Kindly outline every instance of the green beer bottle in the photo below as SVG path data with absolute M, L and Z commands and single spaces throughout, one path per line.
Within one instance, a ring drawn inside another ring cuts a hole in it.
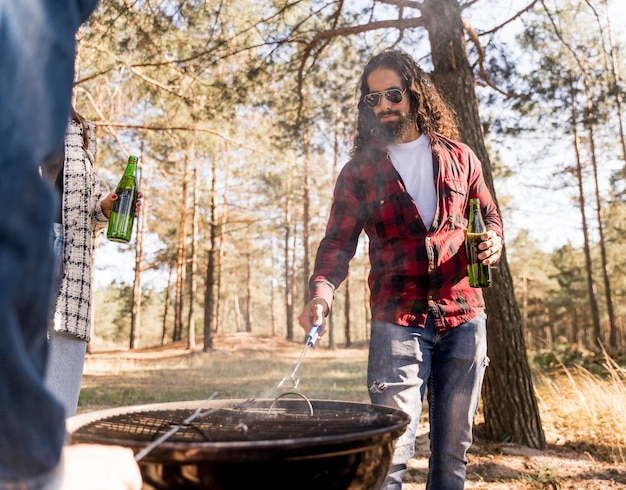
M 113 203 L 112 211 L 109 220 L 107 234 L 107 238 L 112 241 L 124 243 L 128 243 L 131 238 L 138 194 L 137 173 L 137 165 L 138 157 L 131 155 L 124 173 L 115 191 L 118 197 Z
M 491 287 L 491 269 L 490 265 L 483 265 L 480 259 L 478 259 L 478 254 L 481 252 L 478 247 L 481 241 L 481 235 L 487 230 L 483 220 L 480 207 L 480 203 L 478 198 L 472 198 L 470 201 L 470 209 L 469 220 L 465 242 L 466 250 L 469 286 L 477 288 Z

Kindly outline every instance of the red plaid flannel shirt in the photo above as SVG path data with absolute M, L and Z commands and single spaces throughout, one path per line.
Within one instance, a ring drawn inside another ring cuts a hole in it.
M 442 137 L 433 150 L 433 158 L 437 205 L 431 229 L 426 230 L 413 200 L 408 193 L 400 176 L 391 162 L 384 147 L 375 145 L 346 164 L 338 176 L 325 236 L 320 243 L 317 253 L 314 272 L 310 281 L 310 294 L 324 298 L 331 306 L 335 290 L 347 276 L 349 260 L 354 256 L 360 232 L 364 229 L 369 238 L 369 253 L 371 265 L 369 280 L 372 319 L 407 326 L 424 326 L 428 312 L 432 313 L 437 330 L 441 332 L 470 320 L 482 311 L 485 306 L 481 288 L 469 288 L 464 240 L 468 219 L 470 198 L 479 197 L 486 227 L 502 237 L 502 224 L 494 202 L 484 180 L 480 161 L 467 145 Z

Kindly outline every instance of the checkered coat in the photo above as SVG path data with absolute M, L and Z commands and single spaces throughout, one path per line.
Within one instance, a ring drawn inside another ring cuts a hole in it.
M 89 149 L 83 149 L 83 134 L 81 124 L 71 119 L 68 125 L 65 141 L 65 158 L 63 172 L 62 216 L 64 237 L 63 270 L 59 293 L 54 312 L 54 330 L 70 333 L 89 342 L 91 334 L 92 274 L 93 256 L 97 238 L 107 225 L 108 220 L 101 210 L 100 202 L 108 193 L 106 188 L 101 183 L 95 164 L 96 144 L 94 125 L 87 122 L 90 132 Z

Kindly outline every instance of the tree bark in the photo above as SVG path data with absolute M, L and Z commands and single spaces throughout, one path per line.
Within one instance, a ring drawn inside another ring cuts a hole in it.
M 571 119 L 573 142 L 576 158 L 576 175 L 578 187 L 578 193 L 579 207 L 581 215 L 583 236 L 583 245 L 585 260 L 586 280 L 589 299 L 589 307 L 594 328 L 595 343 L 598 345 L 600 333 L 600 320 L 594 275 L 591 257 L 591 250 L 589 234 L 589 227 L 587 223 L 586 210 L 586 202 L 585 198 L 579 135 L 577 126 L 578 114 L 576 107 L 576 91 L 573 80 L 570 83 L 570 99 Z
M 188 338 L 187 349 L 194 349 L 196 344 L 195 333 L 195 309 L 197 289 L 197 282 L 196 278 L 197 270 L 197 252 L 198 230 L 198 170 L 196 164 L 193 171 L 193 188 L 192 225 L 191 256 L 190 273 L 189 299 L 189 303 L 187 323 Z
M 275 300 L 276 292 L 276 283 L 272 279 L 270 289 L 270 305 L 271 327 L 271 336 L 277 336 L 277 330 L 276 328 L 277 324 Z M 274 239 L 272 239 L 271 267 L 271 270 L 274 271 L 276 267 L 276 251 L 274 245 Z
M 220 330 L 222 316 L 221 312 L 224 301 L 222 301 L 222 287 L 224 263 L 226 226 L 228 213 L 228 169 L 224 178 L 224 189 L 222 195 L 222 210 L 219 221 L 218 234 L 218 246 L 216 274 L 216 302 L 215 315 L 213 323 L 213 332 L 216 333 Z
M 545 448 L 546 444 L 527 358 L 520 311 L 515 299 L 513 284 L 504 248 L 501 260 L 494 272 L 493 287 L 484 291 L 488 315 L 488 353 L 492 363 L 486 372 L 483 388 L 484 435 L 494 440 L 508 440 L 536 448 Z M 434 68 L 433 79 L 444 98 L 450 102 L 457 114 L 462 140 L 474 150 L 482 163 L 485 180 L 497 203 L 489 157 L 485 146 L 475 90 L 475 77 L 469 64 L 459 3 L 455 0 L 425 0 L 422 10 L 430 41 Z
M 204 322 L 203 330 L 204 334 L 203 347 L 203 352 L 210 352 L 213 348 L 213 324 L 215 309 L 215 289 L 216 268 L 218 245 L 217 241 L 218 227 L 216 215 L 216 208 L 217 204 L 216 200 L 217 184 L 217 158 L 214 157 L 212 164 L 212 175 L 210 205 L 210 248 L 208 252 L 206 276 L 205 279 L 205 299 Z
M 286 197 L 284 207 L 284 217 L 285 221 L 284 228 L 284 285 L 285 289 L 284 294 L 285 318 L 287 331 L 286 332 L 286 340 L 293 340 L 293 297 L 292 278 L 290 263 L 290 253 L 289 255 L 291 238 L 291 200 L 289 196 Z
M 310 155 L 311 151 L 310 132 L 308 125 L 304 128 L 304 142 L 303 195 L 303 220 L 303 266 L 302 275 L 304 283 L 303 294 L 303 305 L 308 301 L 309 289 L 308 285 L 311 267 L 310 264 Z
M 141 288 L 141 276 L 143 265 L 143 246 L 146 228 L 147 212 L 144 200 L 144 208 L 141 213 L 136 225 L 135 270 L 133 284 L 133 296 L 131 322 L 130 345 L 130 349 L 135 349 L 139 347 L 141 324 L 141 303 L 142 299 Z M 142 193 L 146 194 L 149 192 L 147 179 L 144 179 Z M 143 157 L 139 163 L 140 176 L 143 169 Z
M 615 317 L 612 299 L 612 292 L 608 269 L 608 263 L 606 249 L 606 243 L 604 233 L 604 221 L 602 217 L 602 206 L 598 178 L 598 163 L 597 165 L 594 125 L 597 124 L 589 79 L 588 64 L 586 60 L 581 60 L 582 66 L 585 96 L 587 104 L 587 111 L 585 120 L 588 136 L 589 150 L 591 158 L 596 202 L 596 211 L 599 239 L 599 244 L 601 255 L 601 261 L 607 312 L 609 318 L 610 338 L 610 344 L 611 348 L 616 349 L 617 345 L 615 322 Z M 604 339 L 600 321 L 600 317 L 597 306 L 594 312 L 594 344 L 601 349 L 604 347 Z
M 185 153 L 183 173 L 182 191 L 180 213 L 180 219 L 178 235 L 177 252 L 177 267 L 175 297 L 175 315 L 173 341 L 178 341 L 182 339 L 183 319 L 183 308 L 186 265 L 186 232 L 187 210 L 187 178 L 188 158 Z
M 171 263 L 167 266 L 169 267 L 167 285 L 164 294 L 164 307 L 162 327 L 161 344 L 162 346 L 166 344 L 167 338 L 167 324 L 169 309 L 171 298 L 171 286 L 173 270 Z
M 253 310 L 252 306 L 253 302 L 252 297 L 252 269 L 251 246 L 250 242 L 251 238 L 251 225 L 247 223 L 247 231 L 245 239 L 245 244 L 246 252 L 245 250 L 246 262 L 245 268 L 246 278 L 246 298 L 245 307 L 246 311 L 245 318 L 245 330 L 248 334 L 252 332 L 253 318 Z

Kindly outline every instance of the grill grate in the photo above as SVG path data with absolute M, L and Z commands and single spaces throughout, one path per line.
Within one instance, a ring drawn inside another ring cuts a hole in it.
M 347 435 L 351 433 L 388 427 L 390 422 L 390 414 L 368 411 L 338 411 L 334 409 L 316 409 L 313 415 L 293 412 L 293 407 L 282 406 L 269 412 L 267 407 L 261 407 L 241 409 L 209 409 L 194 419 L 191 423 L 183 425 L 167 442 L 217 442 L 262 441 L 306 438 L 320 436 Z M 173 427 L 179 425 L 194 412 L 190 409 L 171 409 L 124 413 L 91 422 L 80 427 L 73 433 L 73 439 L 85 442 L 106 439 L 139 443 L 152 442 Z

